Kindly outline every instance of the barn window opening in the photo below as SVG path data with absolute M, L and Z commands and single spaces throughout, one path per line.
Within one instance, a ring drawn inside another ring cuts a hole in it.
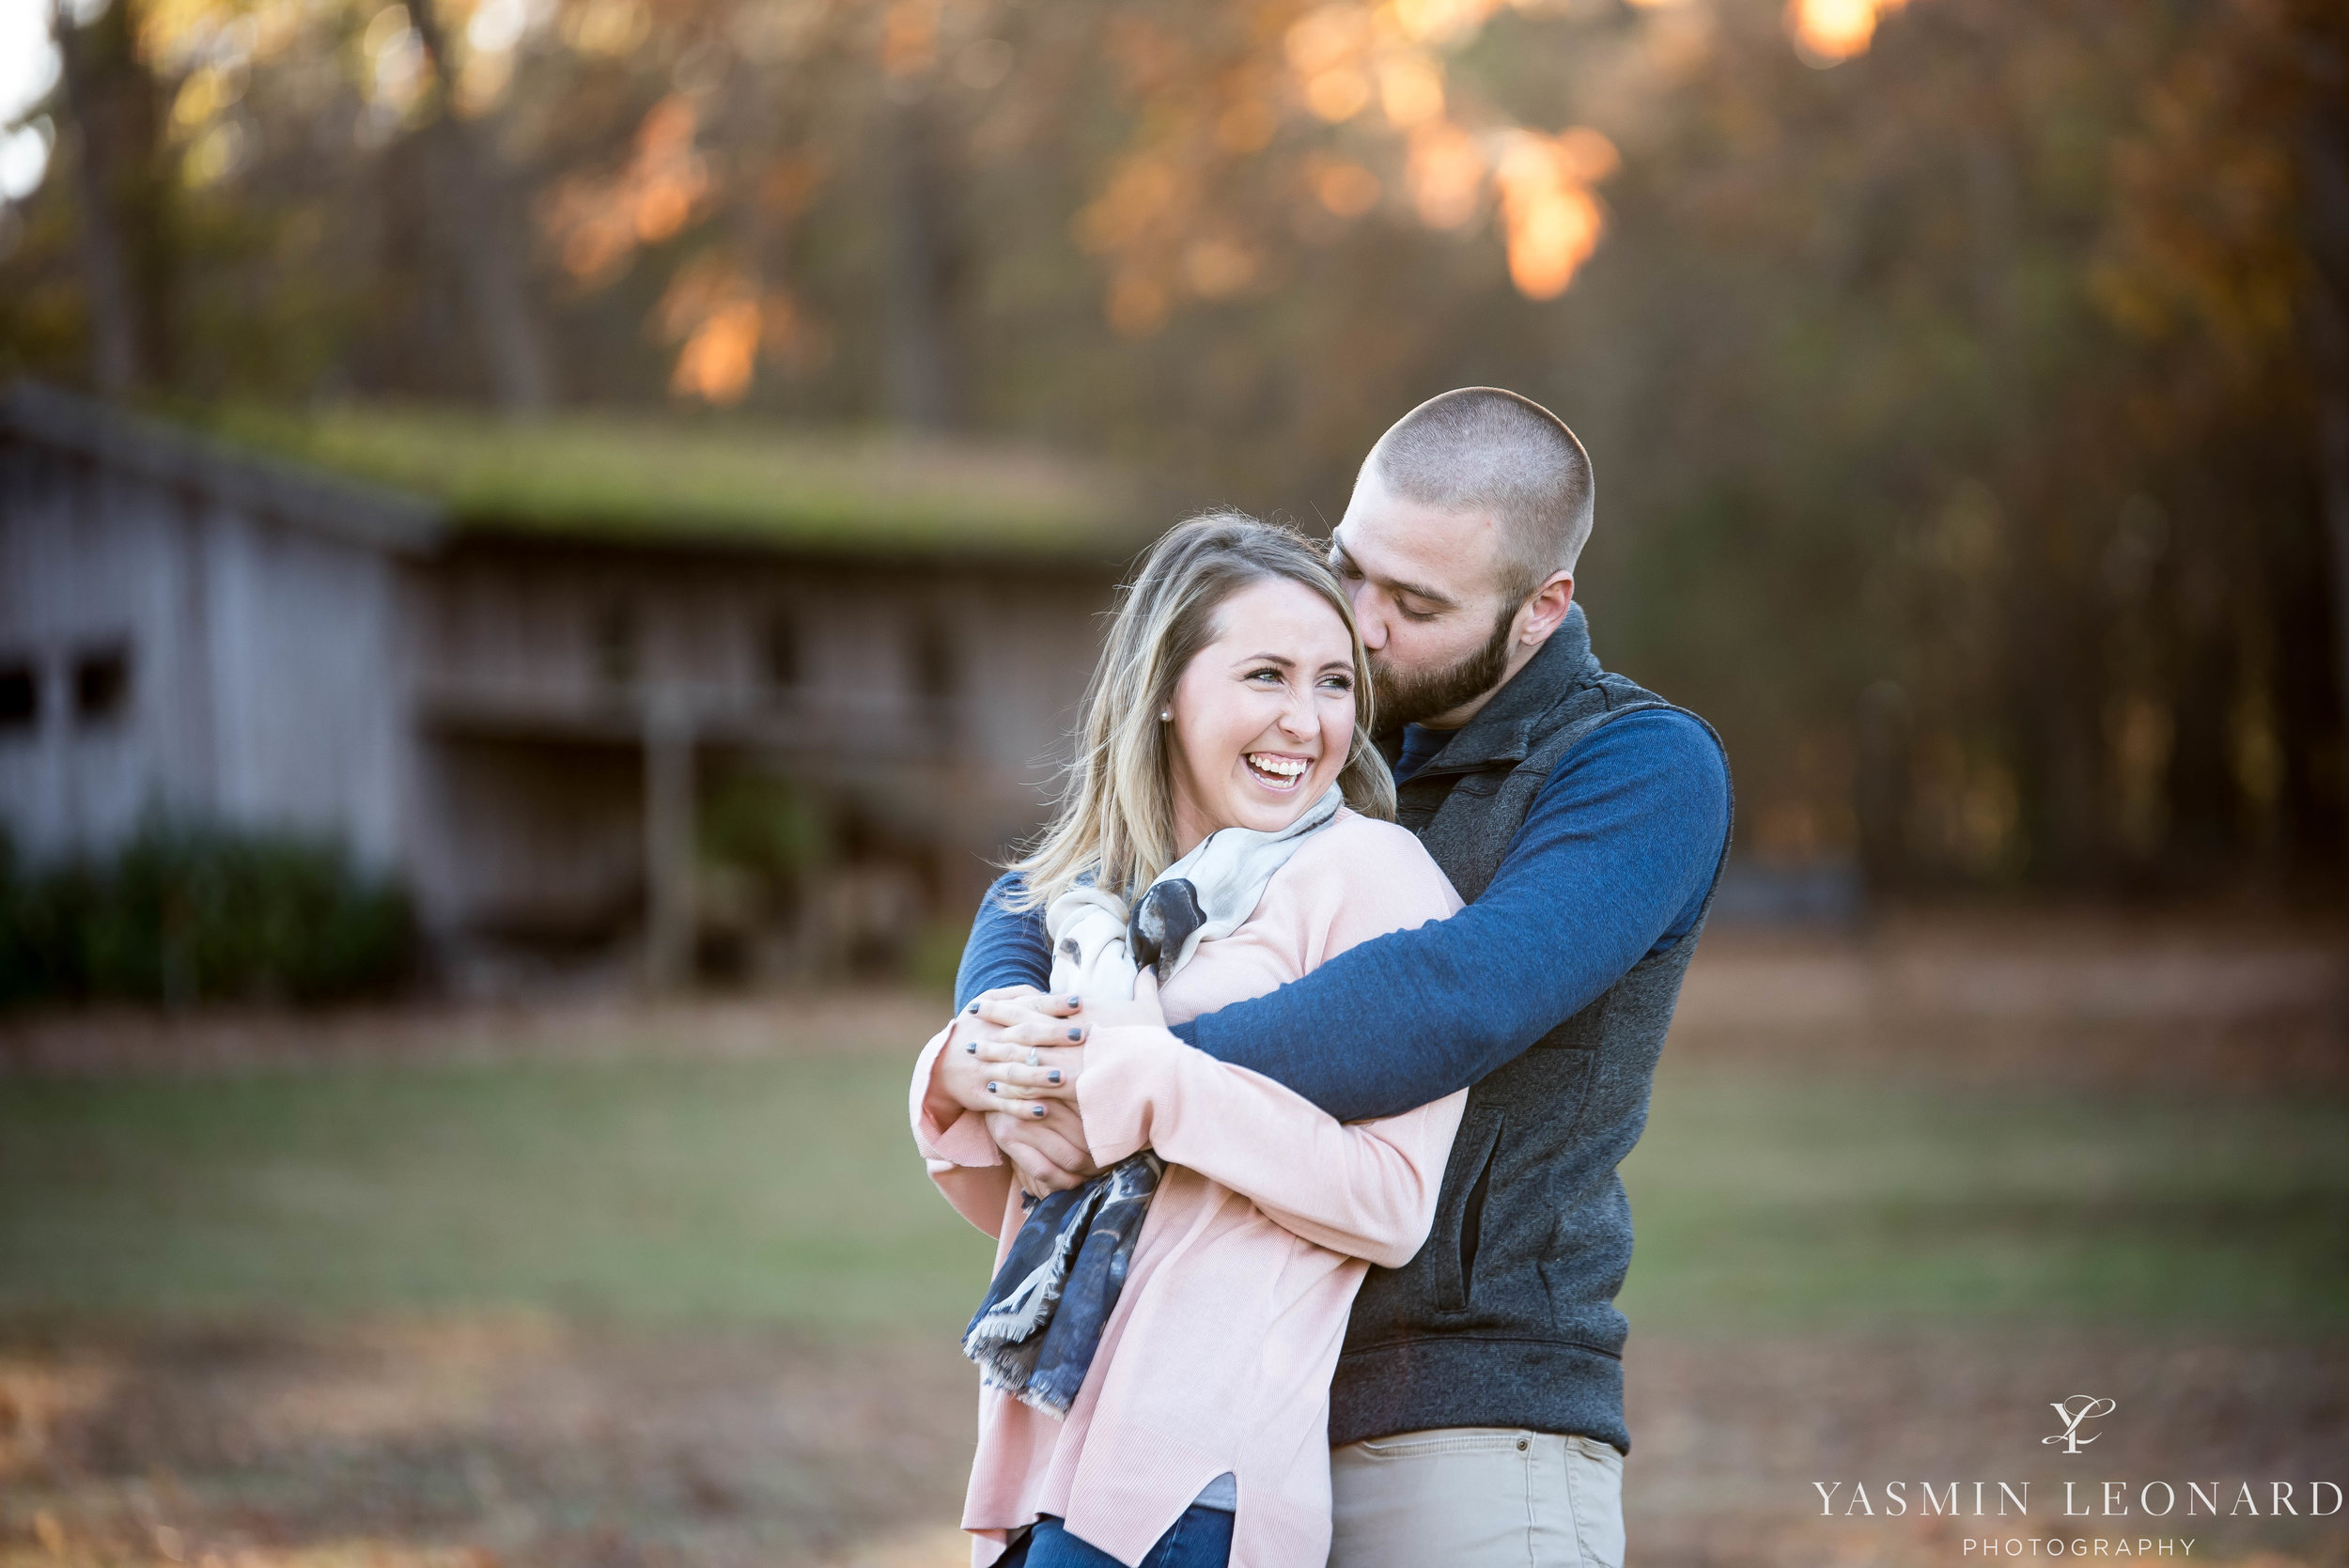
M 38 665 L 29 658 L 0 658 L 0 733 L 29 730 L 36 727 L 39 719 L 40 689 Z
M 84 724 L 102 723 L 120 718 L 130 704 L 131 668 L 128 649 L 118 644 L 86 651 L 76 656 L 72 671 L 75 718 Z
M 957 681 L 955 652 L 946 628 L 939 618 L 925 616 L 915 624 L 911 659 L 916 691 L 925 699 L 942 700 L 954 696 Z
M 770 619 L 765 629 L 763 648 L 764 675 L 769 685 L 780 691 L 798 686 L 803 676 L 800 630 L 787 615 L 778 614 Z
M 623 604 L 607 607 L 598 618 L 593 630 L 595 664 L 599 677 L 607 686 L 624 688 L 634 684 L 640 673 L 640 639 L 637 618 L 631 607 Z

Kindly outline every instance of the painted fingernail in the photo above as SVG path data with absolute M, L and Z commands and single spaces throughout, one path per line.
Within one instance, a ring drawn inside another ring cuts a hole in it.
M 1049 1082 L 1056 1085 L 1062 1082 L 1063 1074 L 1059 1069 L 1049 1071 L 1048 1078 Z
M 1000 1094 L 1000 1086 L 997 1082 L 990 1080 L 987 1085 L 988 1092 L 991 1094 Z
M 977 1042 L 974 1040 L 965 1042 L 964 1048 L 966 1052 L 975 1054 L 977 1048 Z
M 966 1013 L 974 1015 L 978 1012 L 980 1004 L 975 1001 L 966 1008 Z
M 1047 1108 L 1041 1103 L 1033 1106 L 1032 1114 L 1039 1119 L 1047 1114 Z
M 1067 1031 L 1067 1037 L 1072 1041 L 1081 1041 L 1083 1036 L 1083 1031 L 1080 1028 L 1072 1028 Z

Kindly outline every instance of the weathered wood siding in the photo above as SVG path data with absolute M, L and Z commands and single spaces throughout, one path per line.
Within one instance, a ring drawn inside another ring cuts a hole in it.
M 0 731 L 0 808 L 25 854 L 40 859 L 103 850 L 152 810 L 337 835 L 372 864 L 396 867 L 404 860 L 411 738 L 398 680 L 399 593 L 392 564 L 381 551 L 29 443 L 0 445 L 0 660 L 30 660 L 42 692 L 37 723 Z M 119 711 L 101 720 L 76 714 L 75 665 L 117 648 L 127 658 L 128 681 Z
M 642 739 L 653 704 L 682 706 L 708 769 L 750 763 L 803 783 L 838 806 L 938 852 L 949 897 L 970 897 L 986 880 L 988 856 L 1033 829 L 1046 813 L 1078 698 L 1093 663 L 1108 584 L 1103 577 L 670 551 L 625 551 L 542 540 L 461 545 L 416 569 L 416 688 L 425 748 L 417 886 L 434 924 L 456 929 L 561 932 L 607 925 L 641 901 L 646 883 Z

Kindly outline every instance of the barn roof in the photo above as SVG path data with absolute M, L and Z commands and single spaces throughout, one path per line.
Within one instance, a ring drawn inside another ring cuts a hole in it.
M 1148 536 L 1140 489 L 1115 472 L 1034 450 L 867 429 L 772 426 L 743 419 L 692 420 L 639 414 L 568 412 L 523 420 L 450 407 L 344 405 L 308 411 L 231 405 L 171 422 L 23 380 L 0 389 L 0 429 L 389 549 L 424 550 L 455 534 L 645 546 L 732 547 L 863 557 L 1103 564 L 1124 560 Z
M 552 536 L 617 543 L 744 546 L 856 556 L 1050 559 L 1095 562 L 1124 558 L 1143 542 L 1135 488 L 1113 474 L 1041 452 L 887 432 L 599 413 L 572 413 L 509 421 L 472 410 L 356 406 L 297 413 L 244 408 L 217 412 L 211 428 L 241 445 L 432 500 L 459 533 Z
M 443 508 L 428 499 L 245 450 L 194 429 L 21 380 L 0 388 L 0 436 L 39 443 L 163 484 L 383 549 L 412 551 L 429 547 L 443 533 Z

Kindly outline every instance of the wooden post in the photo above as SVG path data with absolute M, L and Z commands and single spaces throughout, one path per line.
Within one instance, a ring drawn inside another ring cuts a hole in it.
M 677 991 L 691 982 L 693 958 L 695 819 L 694 737 L 691 714 L 677 694 L 656 691 L 646 700 L 644 722 L 646 869 L 647 888 L 646 979 L 655 991 Z

